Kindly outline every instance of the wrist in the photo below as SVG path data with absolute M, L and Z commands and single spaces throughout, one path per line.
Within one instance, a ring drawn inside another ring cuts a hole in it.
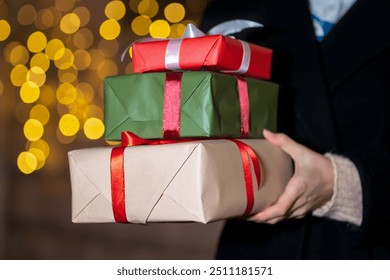
M 362 222 L 363 211 L 362 198 L 362 188 L 359 174 L 353 162 L 346 158 L 333 154 L 328 153 L 324 155 L 330 159 L 334 170 L 334 186 L 333 195 L 330 201 L 329 201 L 313 212 L 313 216 L 326 217 L 336 220 L 348 222 L 359 226 Z
M 333 196 L 334 192 L 335 178 L 334 166 L 333 163 L 329 157 L 323 156 L 324 164 L 323 163 L 322 176 L 322 183 L 324 191 L 324 193 L 327 195 L 324 197 L 328 198 L 324 202 L 324 204 L 329 201 L 330 201 Z

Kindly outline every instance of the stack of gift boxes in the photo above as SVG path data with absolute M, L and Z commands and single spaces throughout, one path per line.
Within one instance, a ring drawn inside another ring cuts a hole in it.
M 291 160 L 284 152 L 261 139 L 263 128 L 276 131 L 278 85 L 268 81 L 270 77 L 273 51 L 269 49 L 221 35 L 212 35 L 193 38 L 137 42 L 132 45 L 134 74 L 109 77 L 104 80 L 105 98 L 105 141 L 121 141 L 119 145 L 84 149 L 69 152 L 69 160 L 72 190 L 72 222 L 125 222 L 136 223 L 159 222 L 182 222 L 191 221 L 205 223 L 255 213 L 273 203 L 283 190 L 292 173 Z

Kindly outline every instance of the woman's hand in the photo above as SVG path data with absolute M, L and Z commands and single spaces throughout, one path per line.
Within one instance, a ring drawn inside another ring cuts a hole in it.
M 308 213 L 323 205 L 330 200 L 333 194 L 333 167 L 330 159 L 299 144 L 294 141 L 285 134 L 275 133 L 265 130 L 264 137 L 272 144 L 279 147 L 291 156 L 294 162 L 295 170 L 294 174 L 288 183 L 284 191 L 275 203 L 262 211 L 248 218 L 251 221 L 273 224 L 285 219 L 296 218 L 302 218 Z

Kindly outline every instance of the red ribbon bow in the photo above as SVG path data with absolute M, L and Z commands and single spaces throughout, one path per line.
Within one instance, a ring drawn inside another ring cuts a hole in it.
M 112 200 L 112 204 L 115 221 L 118 223 L 128 223 L 125 207 L 125 186 L 124 163 L 124 151 L 127 146 L 149 145 L 156 145 L 169 144 L 202 140 L 206 139 L 180 139 L 176 140 L 172 139 L 154 139 L 150 140 L 141 138 L 130 132 L 122 132 L 122 146 L 112 148 L 110 163 L 111 184 Z M 240 151 L 243 167 L 246 190 L 247 204 L 243 216 L 251 214 L 254 204 L 254 196 L 250 163 L 252 161 L 256 177 L 258 190 L 260 189 L 261 177 L 261 171 L 258 159 L 255 153 L 251 147 L 245 143 L 234 139 L 224 139 L 234 142 Z

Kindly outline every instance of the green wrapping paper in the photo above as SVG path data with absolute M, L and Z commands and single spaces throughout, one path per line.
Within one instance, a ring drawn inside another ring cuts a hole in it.
M 241 115 L 236 76 L 212 72 L 194 71 L 184 71 L 182 75 L 180 97 L 180 137 L 240 138 L 241 132 Z M 107 77 L 104 82 L 105 106 L 105 140 L 112 141 L 119 141 L 123 131 L 130 131 L 143 138 L 149 139 L 156 138 L 163 138 L 163 116 L 165 72 L 156 72 L 152 73 L 134 74 Z M 276 131 L 277 113 L 278 85 L 271 82 L 250 78 L 244 78 L 247 82 L 250 107 L 248 138 L 261 138 L 263 127 L 272 131 Z

